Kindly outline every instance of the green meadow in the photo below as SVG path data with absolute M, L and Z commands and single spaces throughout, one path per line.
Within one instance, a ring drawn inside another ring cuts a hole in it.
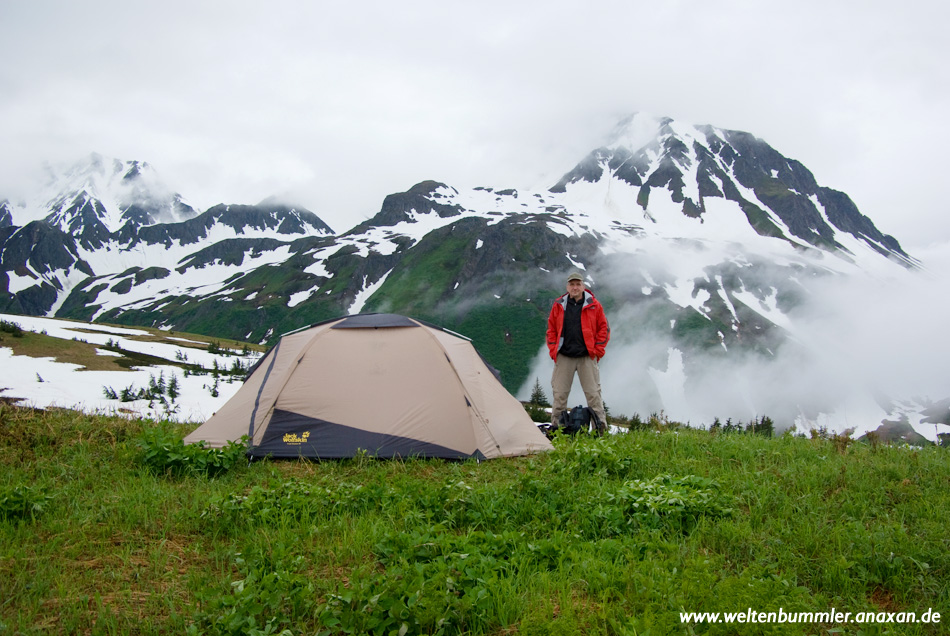
M 180 444 L 191 427 L 62 410 L 41 411 L 0 405 L 0 634 L 472 634 L 485 635 L 610 634 L 663 636 L 670 634 L 944 634 L 950 621 L 950 452 L 939 446 L 912 448 L 818 436 L 810 438 L 690 429 L 656 419 L 634 431 L 603 437 L 555 438 L 555 450 L 541 455 L 476 463 L 423 460 L 379 461 L 365 455 L 341 462 L 245 461 L 240 446 L 214 451 Z M 743 613 L 731 622 L 683 621 L 685 612 Z

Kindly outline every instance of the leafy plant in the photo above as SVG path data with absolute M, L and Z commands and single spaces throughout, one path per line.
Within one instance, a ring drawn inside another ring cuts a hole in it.
M 608 437 L 596 437 L 578 436 L 571 439 L 561 438 L 554 454 L 554 458 L 549 469 L 560 472 L 566 472 L 580 476 L 600 475 L 602 476 L 627 474 L 632 464 L 631 458 L 619 451 L 616 444 Z
M 486 633 L 498 623 L 493 613 L 497 603 L 498 583 L 508 578 L 522 565 L 527 565 L 528 543 L 520 533 L 475 532 L 460 536 L 422 531 L 407 533 L 390 533 L 377 543 L 374 550 L 382 571 L 366 570 L 351 578 L 348 585 L 338 587 L 317 610 L 318 621 L 327 629 L 319 633 L 422 634 Z
M 239 441 L 231 441 L 225 446 L 219 449 L 207 448 L 204 442 L 186 445 L 178 434 L 164 427 L 152 427 L 146 429 L 136 441 L 139 452 L 139 462 L 153 473 L 171 476 L 180 476 L 192 474 L 218 475 L 232 468 L 242 462 L 246 462 L 247 436 L 243 436 Z
M 270 564 L 265 561 L 245 559 L 242 555 L 238 555 L 236 563 L 244 577 L 231 583 L 229 594 L 205 593 L 203 607 L 195 616 L 195 622 L 188 630 L 187 634 L 207 634 L 223 636 L 264 636 L 268 635 L 291 636 L 294 632 L 288 629 L 298 621 L 313 613 L 315 602 L 315 587 L 311 578 L 301 570 L 305 564 L 303 557 L 292 558 L 289 563 Z
M 281 481 L 276 487 L 253 486 L 246 494 L 231 493 L 221 499 L 212 501 L 205 513 L 205 517 L 223 519 L 226 526 L 234 526 L 251 522 L 273 523 L 291 521 L 300 521 L 320 510 L 332 505 L 329 491 L 308 485 L 296 480 Z
M 597 514 L 603 524 L 619 534 L 629 530 L 631 525 L 644 525 L 652 527 L 664 527 L 684 532 L 694 525 L 700 516 L 720 517 L 730 515 L 733 511 L 714 480 L 693 475 L 678 477 L 661 475 L 651 479 L 626 482 L 616 491 L 608 493 Z
M 45 511 L 49 503 L 53 498 L 42 489 L 32 486 L 18 484 L 0 489 L 0 519 L 18 521 L 34 518 Z

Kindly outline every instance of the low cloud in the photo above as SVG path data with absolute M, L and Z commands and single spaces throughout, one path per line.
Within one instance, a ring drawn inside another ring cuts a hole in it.
M 672 339 L 669 325 L 657 324 L 655 317 L 662 306 L 669 306 L 666 298 L 624 303 L 607 310 L 613 334 L 607 355 L 600 363 L 604 400 L 614 414 L 649 416 L 662 411 L 672 419 L 708 427 L 716 417 L 745 423 L 757 417 L 770 416 L 779 429 L 824 427 L 835 432 L 853 428 L 857 435 L 877 428 L 893 407 L 908 399 L 923 403 L 950 397 L 950 338 L 946 338 L 945 318 L 950 311 L 950 244 L 940 244 L 916 251 L 926 269 L 912 272 L 882 259 L 869 270 L 847 275 L 829 275 L 806 279 L 796 307 L 787 312 L 786 338 L 768 353 L 731 350 L 687 348 Z M 601 294 L 629 296 L 630 287 L 640 284 L 635 274 L 615 271 L 613 276 L 594 276 Z M 546 388 L 553 365 L 542 347 L 522 392 L 526 396 L 537 377 Z M 629 270 L 642 271 L 647 261 L 628 256 Z M 577 381 L 568 404 L 585 403 Z M 662 260 L 653 257 L 651 265 L 657 278 L 663 270 Z M 784 273 L 775 272 L 760 272 L 761 280 Z

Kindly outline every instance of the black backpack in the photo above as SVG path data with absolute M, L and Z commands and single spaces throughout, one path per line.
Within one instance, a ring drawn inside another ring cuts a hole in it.
M 573 435 L 581 431 L 586 432 L 590 431 L 592 421 L 594 424 L 594 432 L 602 435 L 603 429 L 595 413 L 588 407 L 579 405 L 573 408 L 569 411 L 561 411 L 557 425 L 553 428 L 560 430 L 569 435 Z

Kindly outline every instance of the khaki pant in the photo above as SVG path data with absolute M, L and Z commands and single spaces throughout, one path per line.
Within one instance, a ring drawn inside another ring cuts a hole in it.
M 552 424 L 557 424 L 561 413 L 568 408 L 567 402 L 571 389 L 575 372 L 578 376 L 589 408 L 595 413 L 602 425 L 606 427 L 606 416 L 601 394 L 601 387 L 598 363 L 595 359 L 587 356 L 574 358 L 558 354 L 555 363 L 552 379 L 553 406 L 552 411 Z

